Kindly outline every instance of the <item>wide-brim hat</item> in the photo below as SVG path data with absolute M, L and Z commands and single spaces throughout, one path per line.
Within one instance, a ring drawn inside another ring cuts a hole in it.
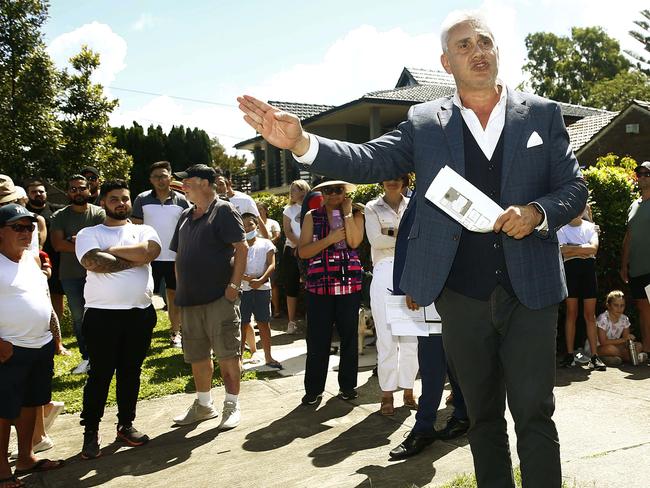
M 37 222 L 37 218 L 34 213 L 29 212 L 26 208 L 20 205 L 16 204 L 8 204 L 0 207 L 0 225 L 3 225 L 14 222 L 21 219 L 26 218 L 33 222 Z
M 330 180 L 319 184 L 312 189 L 312 191 L 317 191 L 325 187 L 332 186 L 340 186 L 344 187 L 346 193 L 350 193 L 355 191 L 357 187 L 353 184 L 345 181 L 339 180 Z
M 650 171 L 650 161 L 646 161 L 641 163 L 635 168 L 635 172 L 638 172 L 643 169 Z
M 4 203 L 11 202 L 21 197 L 15 186 L 12 179 L 6 175 L 0 174 L 0 204 Z

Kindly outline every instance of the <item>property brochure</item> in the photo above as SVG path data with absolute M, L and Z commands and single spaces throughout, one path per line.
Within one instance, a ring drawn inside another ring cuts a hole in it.
M 449 167 L 445 165 L 434 179 L 426 192 L 424 196 L 470 231 L 484 233 L 491 232 L 496 220 L 503 211 L 501 207 L 477 188 Z

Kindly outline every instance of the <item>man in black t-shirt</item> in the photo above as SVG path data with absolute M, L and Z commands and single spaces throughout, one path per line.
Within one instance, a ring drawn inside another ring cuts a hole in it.
M 195 205 L 182 213 L 169 247 L 176 253 L 176 272 L 177 284 L 175 302 L 181 311 L 181 322 L 183 326 L 183 351 L 185 361 L 191 364 L 198 398 L 184 414 L 173 419 L 177 425 L 186 425 L 216 417 L 217 412 L 213 405 L 211 394 L 211 384 L 213 372 L 212 351 L 218 360 L 226 391 L 220 429 L 231 429 L 239 424 L 241 416 L 238 401 L 240 385 L 240 357 L 241 323 L 239 310 L 241 282 L 245 269 L 248 249 L 241 217 L 232 204 L 218 198 L 214 188 L 216 173 L 213 168 L 200 164 L 189 167 L 186 171 L 174 174 L 176 178 L 182 180 L 187 197 Z

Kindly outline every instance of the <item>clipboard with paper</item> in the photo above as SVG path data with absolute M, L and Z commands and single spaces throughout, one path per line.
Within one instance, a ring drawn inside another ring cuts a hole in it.
M 406 304 L 406 297 L 402 295 L 385 296 L 386 320 L 390 327 L 392 335 L 397 336 L 427 336 L 431 334 L 439 334 L 443 331 L 440 317 L 433 303 L 426 307 L 420 307 L 418 311 L 413 311 L 408 308 Z
M 495 222 L 503 210 L 498 204 L 448 166 L 444 166 L 438 173 L 425 193 L 425 197 L 470 231 L 484 233 L 491 232 Z

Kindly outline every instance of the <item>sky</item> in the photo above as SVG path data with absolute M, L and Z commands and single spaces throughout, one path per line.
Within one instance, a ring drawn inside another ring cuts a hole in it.
M 68 61 L 84 43 L 100 54 L 101 65 L 93 79 L 102 84 L 108 97 L 119 99 L 119 105 L 111 117 L 111 125 L 161 125 L 167 132 L 173 124 L 200 128 L 219 140 L 233 154 L 232 145 L 256 134 L 244 123 L 235 98 L 244 93 L 266 100 L 338 105 L 358 98 L 370 91 L 393 88 L 404 66 L 440 69 L 439 26 L 452 9 L 480 9 L 489 21 L 500 48 L 500 77 L 512 87 L 523 81 L 522 69 L 526 56 L 524 40 L 528 33 L 543 31 L 568 36 L 572 26 L 601 26 L 625 48 L 640 52 L 641 46 L 628 35 L 648 1 L 628 0 L 617 2 L 614 9 L 610 0 L 498 0 L 439 2 L 432 0 L 393 1 L 375 0 L 274 0 L 184 0 L 51 0 L 48 20 L 43 29 L 48 51 L 59 68 L 68 67 Z

